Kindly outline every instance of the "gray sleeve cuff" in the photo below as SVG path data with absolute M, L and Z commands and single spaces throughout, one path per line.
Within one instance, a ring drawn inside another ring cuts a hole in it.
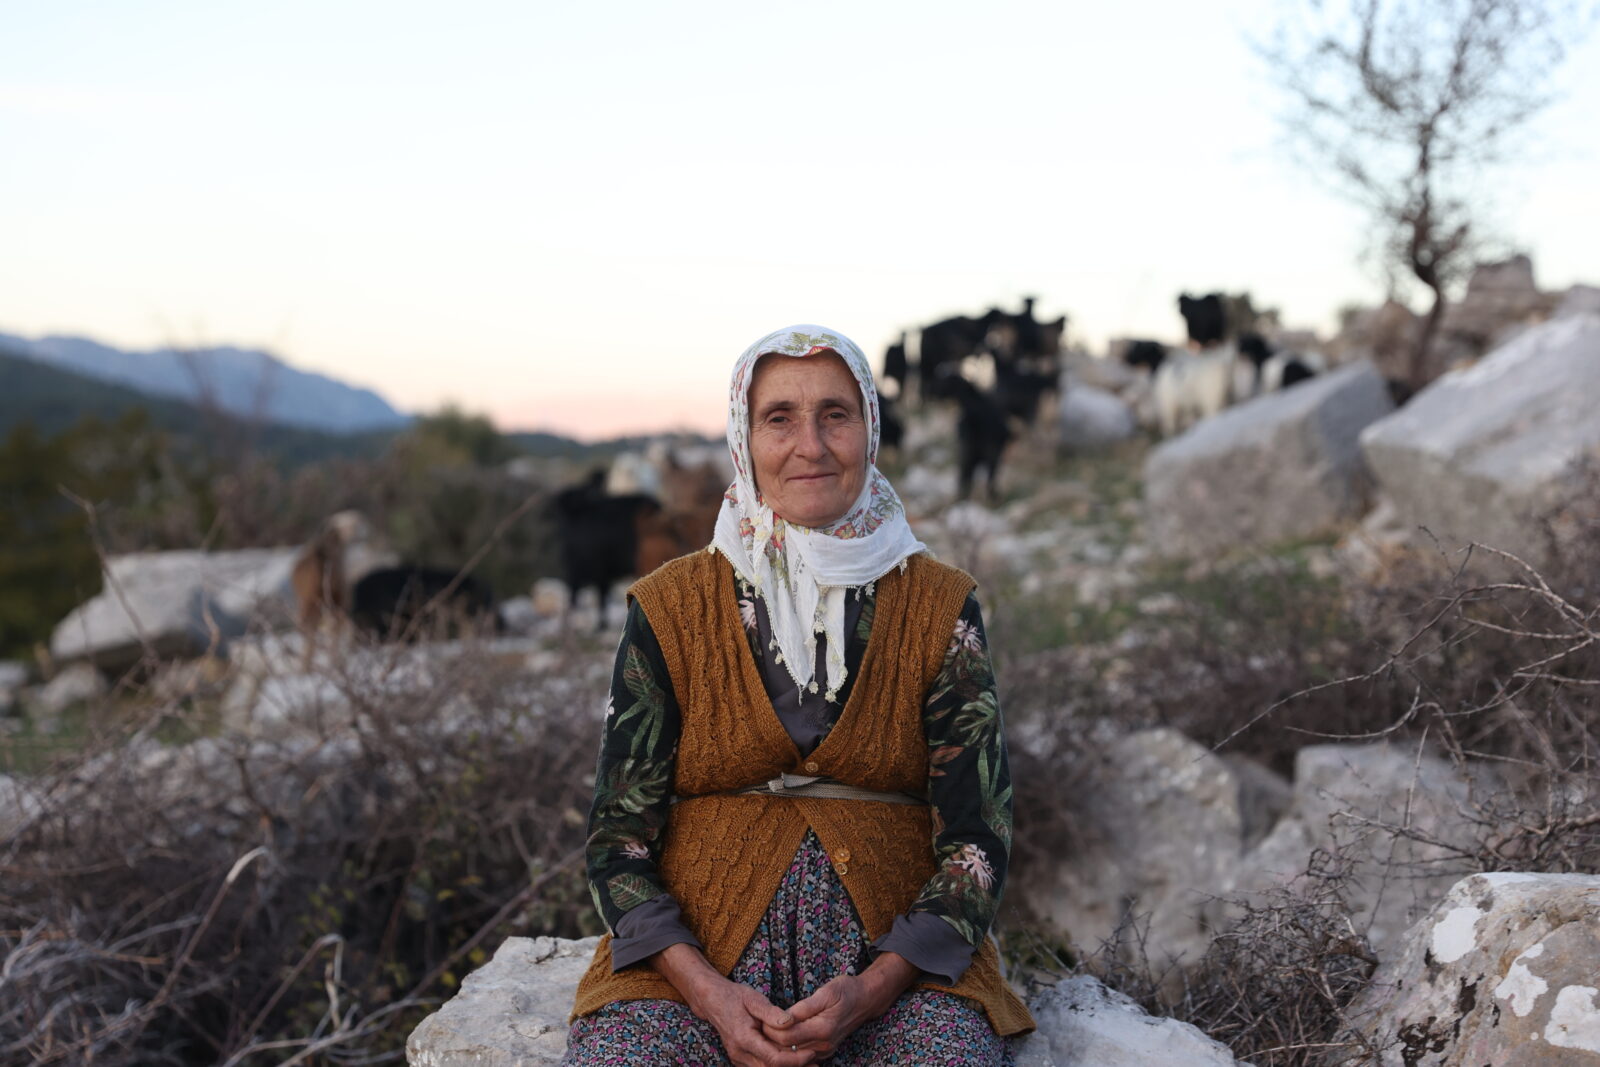
M 663 893 L 625 912 L 617 922 L 610 945 L 614 972 L 635 964 L 674 944 L 687 943 L 697 948 L 703 947 L 682 921 L 680 907 L 671 895 Z
M 871 945 L 875 952 L 895 952 L 935 979 L 950 985 L 956 984 L 970 964 L 974 949 L 950 924 L 932 912 L 914 912 L 896 916 L 890 930 Z

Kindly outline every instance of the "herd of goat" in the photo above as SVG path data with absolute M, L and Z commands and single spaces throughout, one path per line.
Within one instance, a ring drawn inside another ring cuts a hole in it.
M 1001 457 L 1018 432 L 1036 421 L 1044 398 L 1066 389 L 1060 355 L 1066 318 L 1041 323 L 1029 298 L 1017 315 L 994 308 L 979 317 L 952 317 L 920 329 L 917 362 L 908 358 L 906 333 L 886 349 L 882 370 L 882 446 L 898 450 L 905 430 L 901 409 L 907 404 L 956 406 L 958 494 L 967 499 L 980 469 L 991 501 L 995 499 Z M 710 453 L 684 460 L 663 445 L 648 455 L 626 454 L 611 467 L 552 494 L 545 510 L 559 546 L 564 580 L 574 606 L 585 589 L 595 589 L 603 626 L 607 595 L 616 583 L 709 543 L 728 477 L 726 464 Z M 342 513 L 329 520 L 296 561 L 292 580 L 302 628 L 309 636 L 333 620 L 387 639 L 416 637 L 432 617 L 501 631 L 505 626 L 491 590 L 470 575 L 420 566 L 384 565 L 353 571 L 350 561 L 372 538 L 370 525 L 358 514 Z M 1323 369 L 1319 356 L 1278 351 L 1258 333 L 1234 330 L 1226 297 L 1179 298 L 1190 341 L 1178 349 L 1145 339 L 1122 343 L 1119 359 L 1142 375 L 1156 426 L 1165 434 L 1175 433 L 1236 400 L 1291 386 Z

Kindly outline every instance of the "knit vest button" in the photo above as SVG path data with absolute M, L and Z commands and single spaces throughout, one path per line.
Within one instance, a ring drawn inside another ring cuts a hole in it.
M 835 871 L 841 876 L 848 874 L 849 868 L 847 863 L 841 862 L 835 864 Z
M 841 848 L 835 851 L 834 856 L 835 860 L 841 863 L 848 863 L 851 858 L 851 851 L 847 848 Z
M 809 761 L 804 764 L 804 769 L 806 772 L 814 774 L 819 770 L 819 764 L 814 761 Z

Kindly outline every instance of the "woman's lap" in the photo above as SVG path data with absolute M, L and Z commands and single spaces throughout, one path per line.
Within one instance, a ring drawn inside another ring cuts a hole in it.
M 864 1025 L 848 1038 L 828 1062 L 838 1067 L 983 1067 L 1011 1063 L 1004 1041 L 995 1034 L 980 1009 L 958 996 L 931 990 L 916 990 L 903 995 L 886 1015 Z M 729 1063 L 713 1026 L 695 1017 L 685 1005 L 668 1000 L 639 1000 L 612 1004 L 575 1023 L 565 1064 L 587 1067 L 720 1067 Z
M 751 986 L 779 1006 L 790 1007 L 836 974 L 857 972 L 869 962 L 866 937 L 847 895 L 815 837 L 808 835 L 730 978 Z M 931 990 L 914 990 L 902 996 L 886 1014 L 858 1029 L 828 1062 L 841 1067 L 912 1064 L 930 1067 L 994 1067 L 1012 1062 L 1006 1042 L 995 1034 L 980 1008 L 960 997 Z M 674 1000 L 640 1000 L 615 1003 L 573 1023 L 565 1067 L 660 1067 L 664 1065 L 720 1065 L 728 1063 L 715 1029 Z

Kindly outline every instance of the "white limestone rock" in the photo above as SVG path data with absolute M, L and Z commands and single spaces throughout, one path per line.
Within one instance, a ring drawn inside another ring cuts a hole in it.
M 1600 1063 L 1600 876 L 1488 873 L 1462 878 L 1427 916 L 1410 929 L 1350 1009 L 1352 1018 L 1366 1038 L 1382 1049 L 1379 1067 L 1478 1067 L 1482 1064 L 1575 1067 Z
M 1555 310 L 1553 317 L 1561 317 L 1586 313 L 1600 313 L 1600 287 L 1577 283 L 1567 290 Z
M 507 599 L 499 605 L 499 613 L 507 631 L 514 635 L 525 635 L 533 633 L 542 619 L 531 597 L 522 596 Z
M 1191 1025 L 1173 1019 L 1150 1016 L 1125 995 L 1108 989 L 1090 975 L 1069 978 L 1034 996 L 1029 1004 L 1040 1029 L 1015 1043 L 1016 1067 L 1233 1067 L 1238 1063 L 1228 1048 Z
M 29 676 L 27 665 L 19 661 L 0 660 L 0 719 L 17 712 L 18 706 L 18 693 L 27 683 Z
M 534 610 L 542 619 L 559 619 L 565 615 L 571 602 L 571 592 L 565 582 L 558 578 L 546 577 L 537 580 L 533 585 L 530 598 Z
M 489 962 L 464 979 L 459 994 L 421 1022 L 406 1041 L 407 1062 L 413 1067 L 539 1067 L 557 1064 L 565 1051 L 568 1023 L 578 981 L 591 960 L 598 937 L 575 941 L 546 937 L 532 938 L 507 938 Z
M 277 548 L 214 553 L 190 550 L 131 554 L 110 559 L 106 589 L 77 608 L 58 624 L 51 638 L 51 654 L 59 661 L 90 659 L 107 671 L 118 671 L 138 661 L 147 650 L 162 658 L 196 655 L 211 649 L 224 652 L 228 641 L 244 634 L 252 625 L 280 626 L 292 619 L 294 602 L 290 577 L 297 549 Z
M 1163 444 L 1151 453 L 1144 467 L 1147 532 L 1152 547 L 1164 555 L 1206 557 L 1254 545 L 1315 535 L 1358 517 L 1365 508 L 1369 485 L 1358 442 L 1362 430 L 1394 409 L 1385 385 L 1372 364 L 1362 360 L 1284 390 L 1232 406 Z
M 1444 895 L 1464 872 L 1453 845 L 1466 849 L 1477 830 L 1462 811 L 1474 789 L 1494 787 L 1487 770 L 1476 783 L 1461 774 L 1451 763 L 1410 746 L 1381 744 L 1333 744 L 1309 746 L 1297 753 L 1292 803 L 1270 832 L 1235 864 L 1219 896 L 1247 897 L 1288 884 L 1305 871 L 1316 849 L 1342 852 L 1353 864 L 1347 891 L 1354 922 L 1380 952 Z M 1403 825 L 1445 844 L 1425 845 L 1390 831 Z
M 1108 357 L 1097 357 L 1084 352 L 1067 353 L 1063 358 L 1064 371 L 1068 379 L 1068 388 L 1080 384 L 1119 394 L 1141 381 L 1141 372 L 1125 364 L 1122 357 L 1131 342 L 1125 341 L 1113 343 L 1113 351 Z
M 1600 377 L 1600 314 L 1580 312 L 1531 327 L 1469 368 L 1444 375 L 1397 412 L 1364 429 L 1360 446 L 1381 490 L 1407 528 L 1424 527 L 1449 548 L 1478 541 L 1516 554 L 1538 565 L 1548 547 L 1537 519 L 1571 505 L 1582 484 L 1573 478 L 1575 461 L 1600 454 Z
M 1144 950 L 1158 971 L 1170 962 L 1197 963 L 1210 943 L 1216 895 L 1228 885 L 1244 848 L 1240 780 L 1220 757 L 1174 730 L 1162 728 L 1127 735 L 1102 746 L 1103 758 L 1085 772 L 1075 789 L 1083 827 L 1083 850 L 1046 869 L 1024 871 L 1018 890 L 1032 913 L 1058 927 L 1083 951 L 1093 951 L 1133 915 L 1145 926 Z
M 88 663 L 77 663 L 66 667 L 47 683 L 26 693 L 23 699 L 24 706 L 31 716 L 41 719 L 53 718 L 72 705 L 100 699 L 110 690 L 100 672 Z
M 1070 383 L 1060 398 L 1058 420 L 1060 446 L 1067 448 L 1090 448 L 1107 446 L 1133 437 L 1138 430 L 1134 410 L 1114 393 L 1086 384 Z
M 416 1027 L 405 1044 L 409 1067 L 545 1067 L 559 1063 L 565 1049 L 570 1014 L 578 981 L 591 960 L 597 938 L 574 941 L 543 937 L 507 939 L 489 962 L 465 979 L 458 994 Z M 1188 1024 L 1148 1015 L 1126 996 L 1108 990 L 1092 976 L 1072 977 L 1035 995 L 1030 1004 L 1040 1030 L 1014 1043 L 1017 1067 L 1234 1067 L 1236 1062 L 1227 1049 Z
M 43 801 L 27 779 L 0 774 L 0 842 L 28 825 L 43 809 Z

